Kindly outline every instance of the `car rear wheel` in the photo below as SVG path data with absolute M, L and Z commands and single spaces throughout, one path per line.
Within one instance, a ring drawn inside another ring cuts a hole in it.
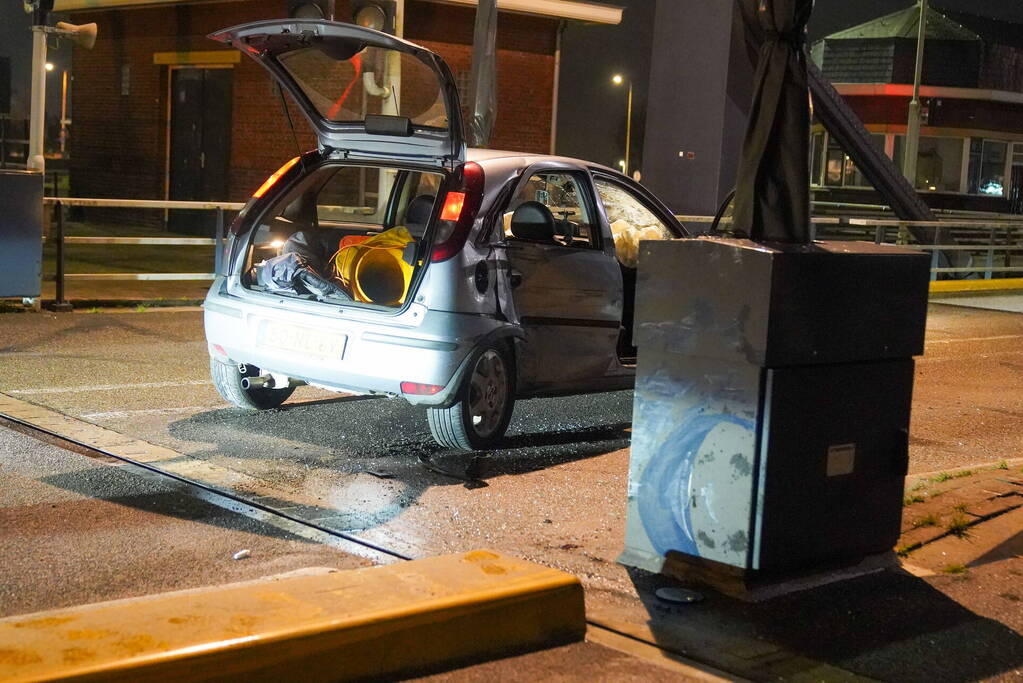
M 292 395 L 294 388 L 273 389 L 262 387 L 244 388 L 241 381 L 247 377 L 256 377 L 261 374 L 259 369 L 253 366 L 225 363 L 210 357 L 210 372 L 215 388 L 223 399 L 237 407 L 248 410 L 265 410 L 278 407 Z
M 515 383 L 514 366 L 509 354 L 502 346 L 487 346 L 477 355 L 458 390 L 456 402 L 448 408 L 428 408 L 428 419 L 431 432 L 435 441 L 442 446 L 465 450 L 482 450 L 493 446 L 503 437 L 509 423 L 514 403 L 513 387 Z

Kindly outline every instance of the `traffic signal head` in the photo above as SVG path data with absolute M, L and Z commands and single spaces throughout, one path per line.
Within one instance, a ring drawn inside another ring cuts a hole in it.
M 395 24 L 396 4 L 395 0 L 351 0 L 351 23 L 367 28 L 389 33 L 395 33 Z
M 335 16 L 334 0 L 288 0 L 288 16 L 292 18 L 334 20 Z
M 33 25 L 46 25 L 49 13 L 53 8 L 53 0 L 23 0 L 23 7 L 26 13 L 32 13 L 34 17 L 32 21 Z

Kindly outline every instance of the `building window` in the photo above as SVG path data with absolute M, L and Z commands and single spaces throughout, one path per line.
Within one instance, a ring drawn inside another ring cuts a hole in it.
M 1008 143 L 1003 141 L 985 140 L 974 138 L 970 144 L 970 155 L 968 175 L 968 192 L 972 194 L 978 194 L 1001 197 L 1005 195 L 1005 172 Z
M 963 139 L 950 137 L 926 137 L 919 137 L 915 188 L 919 190 L 950 192 L 959 192 L 963 160 Z M 903 161 L 905 150 L 905 136 L 899 135 L 895 137 L 894 158 L 899 168 L 905 168 Z
M 822 132 L 818 133 L 814 133 L 811 138 L 811 185 L 819 185 L 823 184 L 823 180 L 822 176 L 823 170 L 823 161 L 825 138 L 825 134 Z
M 823 154 L 818 154 L 818 147 L 815 135 L 812 147 L 815 154 L 815 165 L 818 159 L 823 159 L 823 184 L 832 187 L 870 187 L 869 183 L 842 148 L 837 141 L 829 136 L 826 137 L 827 143 Z M 871 141 L 882 153 L 884 149 L 885 138 L 884 134 L 870 134 Z M 814 181 L 820 176 L 814 174 Z M 825 147 L 822 141 L 821 148 Z

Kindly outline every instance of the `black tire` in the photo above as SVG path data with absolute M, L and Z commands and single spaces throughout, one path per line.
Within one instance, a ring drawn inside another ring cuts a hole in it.
M 215 388 L 224 400 L 239 408 L 252 411 L 272 409 L 278 407 L 292 395 L 294 387 L 282 389 L 254 388 L 246 389 L 242 387 L 242 379 L 246 377 L 253 377 L 261 375 L 259 369 L 250 365 L 244 366 L 244 372 L 238 364 L 225 363 L 210 357 L 210 372 Z
M 502 439 L 507 429 L 514 406 L 515 368 L 510 354 L 503 345 L 489 345 L 477 351 L 458 390 L 455 404 L 446 408 L 428 408 L 427 415 L 431 434 L 439 445 L 449 448 L 464 450 L 483 450 L 492 447 Z

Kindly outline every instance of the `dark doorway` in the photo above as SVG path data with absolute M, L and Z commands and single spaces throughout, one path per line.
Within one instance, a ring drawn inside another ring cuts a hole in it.
M 227 199 L 230 146 L 232 91 L 232 69 L 218 68 L 179 68 L 171 70 L 169 200 L 223 201 Z M 171 210 L 169 214 L 169 229 L 181 233 L 212 236 L 215 228 L 215 211 Z
M 1008 196 L 1010 203 L 1010 213 L 1017 214 L 1023 214 L 1023 165 L 1013 165 L 1012 170 Z

